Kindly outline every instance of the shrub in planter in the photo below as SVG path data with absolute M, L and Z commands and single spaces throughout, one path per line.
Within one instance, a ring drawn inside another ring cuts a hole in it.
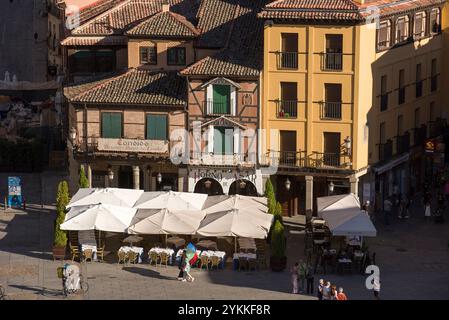
M 269 209 L 269 213 L 274 214 L 275 207 L 272 205 L 275 205 L 276 202 L 275 197 L 274 189 L 272 184 L 271 179 L 267 179 L 265 186 L 265 196 L 267 199 L 267 205 Z
M 276 220 L 272 229 L 271 240 L 271 249 L 270 266 L 272 270 L 278 272 L 283 271 L 286 267 L 287 259 L 285 255 L 286 247 L 286 240 L 284 232 L 284 227 L 280 220 Z
M 57 213 L 55 224 L 54 242 L 53 249 L 53 255 L 54 259 L 64 259 L 65 255 L 67 240 L 67 235 L 66 231 L 60 229 L 60 225 L 64 222 L 65 218 L 65 209 L 69 201 L 69 196 L 68 185 L 66 181 L 61 181 L 58 186 L 57 197 L 56 201 L 57 203 L 56 207 Z
M 79 187 L 82 188 L 89 188 L 89 181 L 85 173 L 84 168 L 85 167 L 81 166 L 79 176 Z

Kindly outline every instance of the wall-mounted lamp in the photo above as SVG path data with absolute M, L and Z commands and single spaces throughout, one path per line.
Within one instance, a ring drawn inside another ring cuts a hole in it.
M 285 182 L 285 187 L 287 191 L 289 191 L 291 187 L 291 182 L 288 177 Z
M 114 178 L 114 173 L 111 166 L 109 164 L 108 169 L 108 171 L 107 172 L 109 180 L 112 181 Z

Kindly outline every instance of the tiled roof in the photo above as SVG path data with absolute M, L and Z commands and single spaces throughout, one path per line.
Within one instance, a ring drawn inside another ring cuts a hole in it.
M 360 20 L 361 16 L 358 11 L 358 7 L 352 0 L 278 0 L 266 6 L 259 15 L 259 17 L 269 19 L 293 19 L 316 20 Z
M 257 77 L 261 69 L 263 58 L 263 20 L 257 18 L 257 14 L 260 10 L 268 2 L 265 0 L 239 0 L 237 5 L 235 18 L 232 22 L 232 27 L 231 32 L 226 40 L 227 46 L 215 55 L 202 59 L 184 70 L 180 73 L 187 75 L 213 76 L 240 77 Z
M 170 37 L 177 38 L 192 38 L 199 35 L 199 31 L 184 17 L 178 14 L 168 11 L 159 13 L 147 19 L 128 31 L 126 34 L 134 36 L 148 36 L 160 38 Z
M 402 12 L 405 12 L 444 3 L 446 0 L 367 0 L 363 5 L 351 0 L 279 0 L 268 4 L 258 16 L 266 19 L 287 19 L 310 20 L 330 20 L 359 21 L 378 13 L 382 17 Z
M 96 104 L 98 103 L 138 105 L 165 105 L 184 106 L 186 103 L 186 82 L 185 78 L 178 76 L 176 72 L 164 72 L 156 73 L 144 70 L 135 69 L 131 69 L 123 74 L 98 81 L 93 84 L 83 84 L 79 86 L 72 86 L 65 89 L 66 96 L 71 102 Z
M 92 4 L 81 9 L 79 13 L 79 21 L 80 25 L 83 24 L 89 20 L 108 10 L 112 8 L 119 3 L 123 1 L 124 0 L 100 0 L 93 3 Z
M 125 0 L 120 4 L 98 16 L 77 28 L 72 31 L 72 35 L 101 35 L 122 34 L 145 19 L 161 11 L 162 11 L 162 5 L 167 0 Z M 199 6 L 194 4 L 196 0 L 168 0 L 170 7 L 170 11 L 177 13 L 181 13 L 189 19 L 196 14 L 195 9 Z
M 64 46 L 93 46 L 114 45 L 118 45 L 120 46 L 127 45 L 127 38 L 123 36 L 94 36 L 90 37 L 80 36 L 73 36 L 67 38 L 60 43 Z

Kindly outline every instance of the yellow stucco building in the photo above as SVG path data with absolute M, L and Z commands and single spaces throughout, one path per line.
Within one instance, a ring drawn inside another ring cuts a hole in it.
M 424 162 L 415 157 L 426 139 L 437 136 L 446 118 L 441 92 L 443 38 L 442 33 L 442 19 L 445 15 L 445 1 L 414 1 L 338 0 L 325 2 L 304 0 L 281 0 L 269 3 L 258 16 L 265 20 L 264 39 L 264 69 L 262 75 L 262 106 L 261 127 L 265 132 L 261 145 L 261 164 L 277 166 L 277 173 L 271 177 L 276 181 L 278 200 L 283 204 L 284 214 L 290 215 L 313 211 L 317 197 L 348 192 L 358 193 L 361 201 L 371 200 L 382 204 L 382 198 L 376 200 L 376 195 L 408 192 L 410 187 L 415 189 L 419 181 L 408 181 L 409 174 L 419 175 Z

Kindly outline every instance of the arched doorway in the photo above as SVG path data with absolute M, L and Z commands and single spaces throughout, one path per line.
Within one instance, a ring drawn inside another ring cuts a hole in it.
M 220 183 L 214 179 L 210 178 L 203 178 L 197 182 L 195 186 L 194 193 L 199 193 L 211 195 L 224 195 L 222 187 Z
M 232 183 L 229 189 L 229 195 L 233 195 L 237 194 L 247 196 L 258 196 L 257 189 L 254 184 L 250 181 L 245 179 L 239 179 L 241 180 L 237 180 Z

